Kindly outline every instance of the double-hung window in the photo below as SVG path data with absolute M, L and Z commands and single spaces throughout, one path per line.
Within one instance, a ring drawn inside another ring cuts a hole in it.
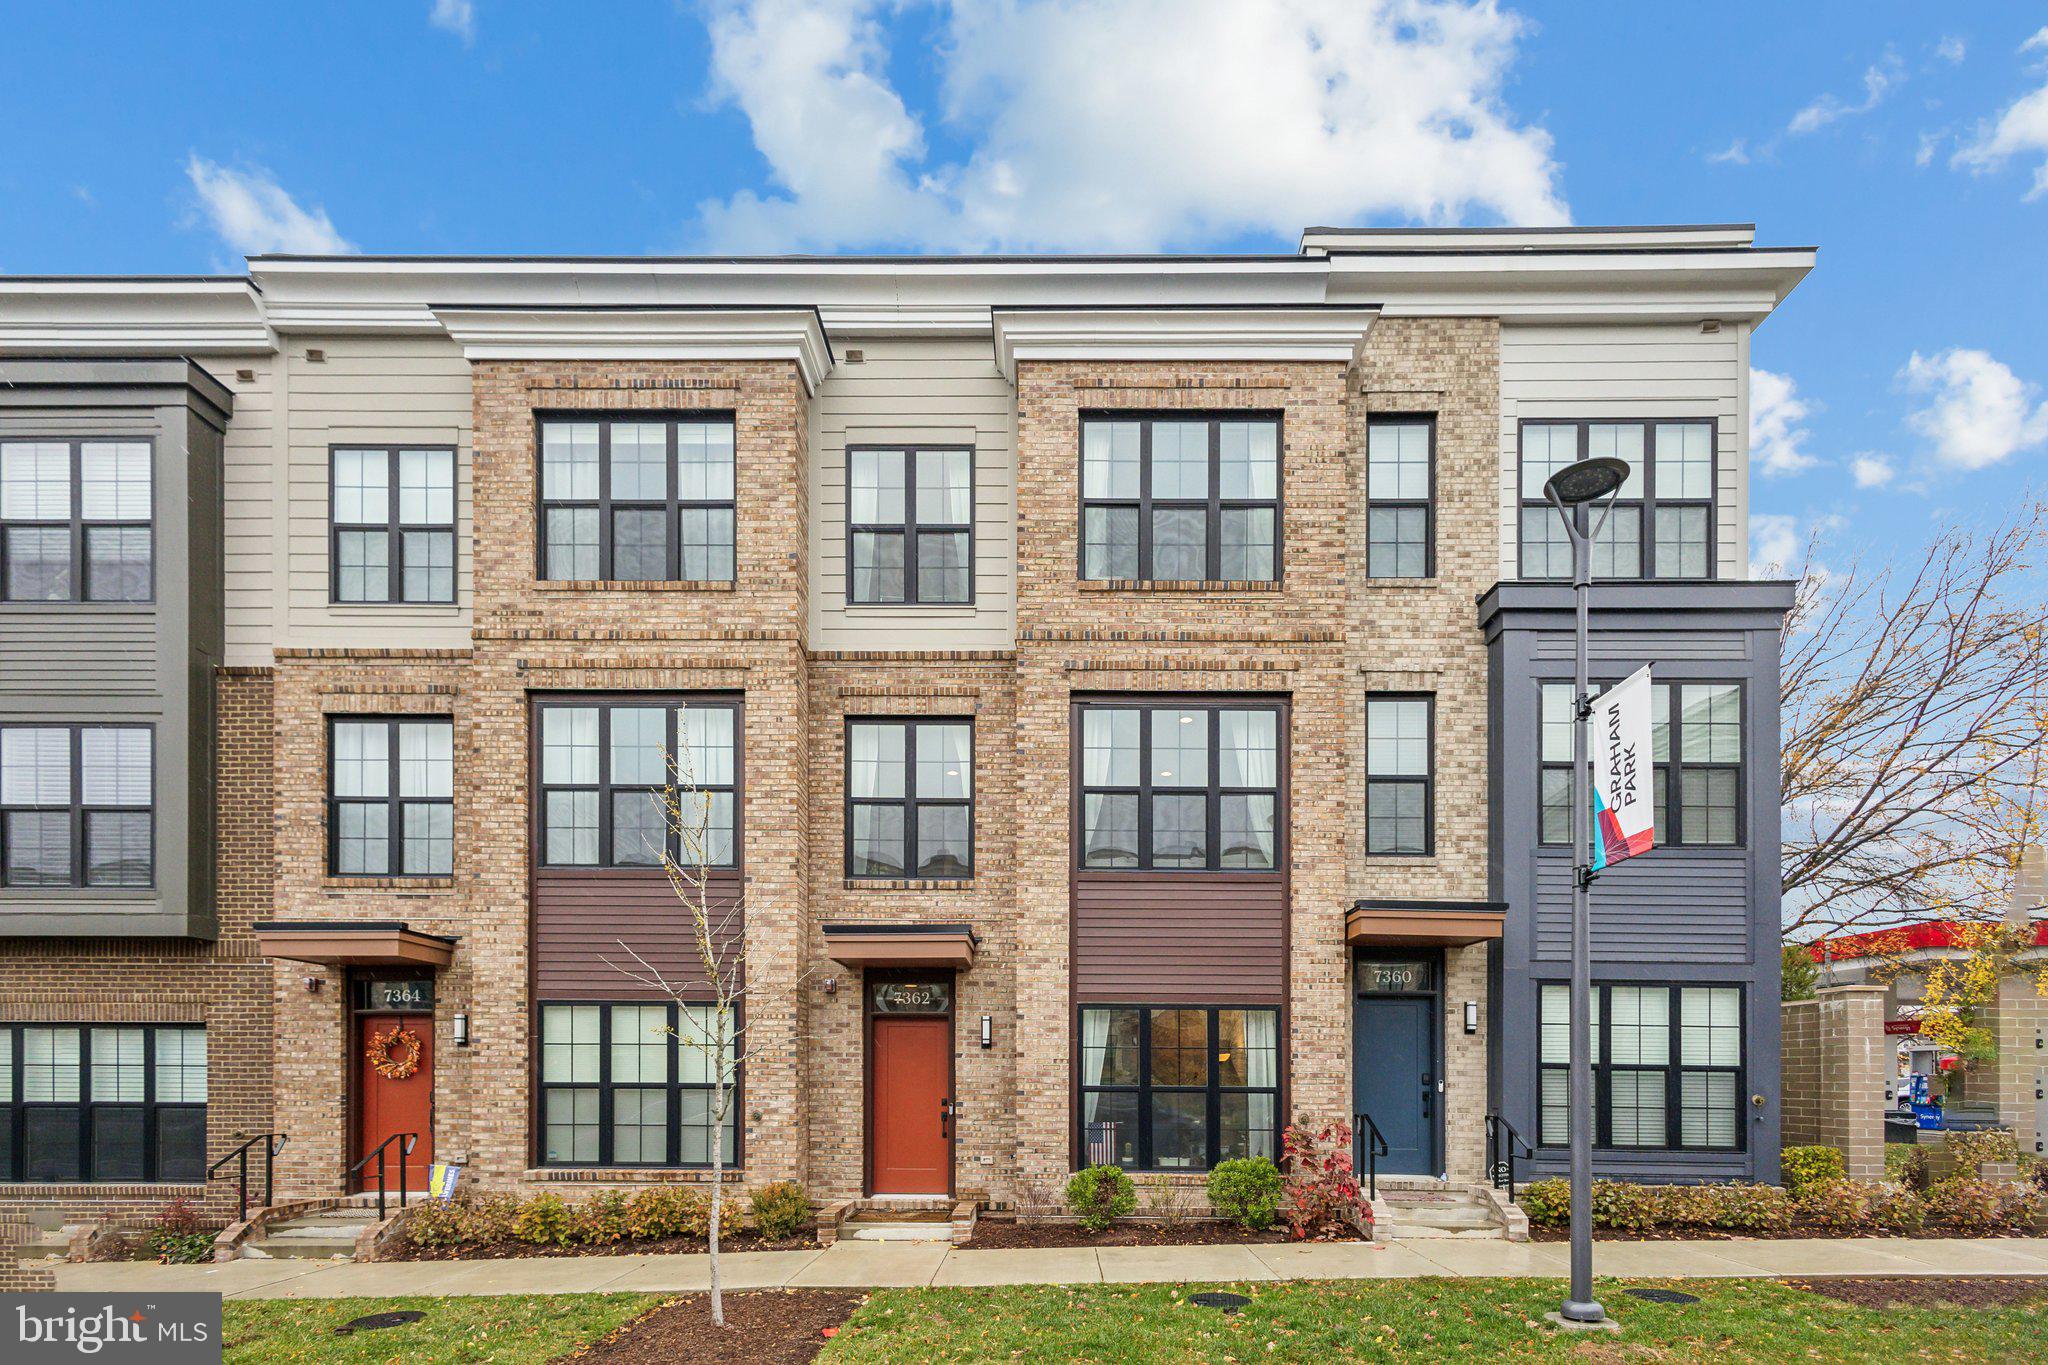
M 540 1110 L 543 1164 L 551 1166 L 607 1166 L 693 1167 L 710 1165 L 712 1133 L 720 1130 L 723 1163 L 735 1162 L 740 1075 L 734 1059 L 736 1023 L 727 1026 L 721 1062 L 713 1009 L 707 1005 L 550 1003 L 541 1005 Z M 722 1128 L 716 1122 L 716 1087 L 723 1069 L 730 1080 L 729 1104 Z
M 1367 697 L 1366 787 L 1366 822 L 1367 852 L 1376 855 L 1427 855 L 1433 848 L 1433 697 L 1379 694 Z
M 847 722 L 847 874 L 856 878 L 964 878 L 972 875 L 973 744 L 970 720 L 857 720 Z
M 549 699 L 538 704 L 542 864 L 551 867 L 654 868 L 669 860 L 711 867 L 734 867 L 737 853 L 738 705 L 727 701 L 679 702 L 674 696 L 595 702 Z
M 332 596 L 339 603 L 452 603 L 455 599 L 455 452 L 450 448 L 369 448 L 336 446 L 332 452 L 331 517 Z
M 735 425 L 729 416 L 669 419 L 545 419 L 540 423 L 541 576 L 547 580 L 730 581 L 734 578 Z
M 0 883 L 10 887 L 147 887 L 153 884 L 153 730 L 143 725 L 10 725 L 0 726 Z
M 850 448 L 848 452 L 848 599 L 855 604 L 964 604 L 972 601 L 973 451 L 965 448 Z
M 1161 704 L 1087 703 L 1079 711 L 1082 750 L 1080 860 L 1084 870 L 1273 870 L 1278 858 L 1280 711 L 1274 704 L 1187 702 Z
M 1436 425 L 1432 417 L 1375 417 L 1368 424 L 1367 479 L 1367 573 L 1370 578 L 1427 578 L 1434 572 L 1434 464 Z
M 0 441 L 0 601 L 146 602 L 153 597 L 153 448 L 148 441 Z
M 1621 458 L 1631 469 L 1592 548 L 1592 573 L 1599 578 L 1711 578 L 1714 574 L 1715 537 L 1713 508 L 1715 424 L 1711 421 L 1649 421 L 1583 422 L 1531 420 L 1521 425 L 1520 480 L 1520 571 L 1523 578 L 1568 578 L 1571 571 L 1570 545 L 1564 528 L 1542 491 L 1552 473 L 1580 460 L 1597 457 Z M 1602 510 L 1590 507 L 1577 514 L 1598 521 Z
M 1089 1007 L 1080 1010 L 1081 1142 L 1083 1162 L 1146 1170 L 1204 1170 L 1226 1160 L 1260 1157 L 1277 1160 L 1279 1069 L 1278 1011 L 1274 1009 Z
M 204 1027 L 157 1025 L 38 1026 L 0 1024 L 0 1181 L 45 1182 L 199 1183 L 204 1180 L 207 1088 L 207 1041 Z
M 453 833 L 453 785 L 452 722 L 448 717 L 388 718 L 330 717 L 329 866 L 332 874 L 348 876 L 446 876 L 452 873 Z
M 1279 575 L 1280 445 L 1277 418 L 1126 418 L 1103 416 L 1082 421 L 1082 477 L 1081 578 L 1088 580 L 1194 581 L 1274 581 Z
M 1652 688 L 1653 807 L 1656 824 L 1656 845 L 1735 846 L 1742 842 L 1743 709 L 1741 684 L 1730 682 L 1653 683 Z M 1546 682 L 1541 690 L 1541 840 L 1547 844 L 1569 844 L 1571 835 L 1572 685 Z M 1679 737 L 1676 756 L 1671 746 L 1674 726 Z
M 1743 1092 L 1743 992 L 1740 986 L 1613 983 L 1595 985 L 1592 997 L 1595 1145 L 1612 1148 L 1738 1150 L 1744 1143 L 1739 1100 Z M 1561 982 L 1540 986 L 1540 1142 L 1546 1146 L 1564 1146 L 1568 1140 L 1569 987 Z

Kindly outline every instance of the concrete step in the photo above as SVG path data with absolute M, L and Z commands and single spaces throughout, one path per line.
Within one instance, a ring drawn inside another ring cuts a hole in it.
M 1505 1233 L 1498 1227 L 1483 1229 L 1449 1229 L 1425 1226 L 1397 1225 L 1393 1231 L 1394 1238 L 1405 1240 L 1457 1239 L 1498 1241 L 1503 1239 Z
M 843 1240 L 948 1243 L 953 1239 L 950 1222 L 885 1222 L 863 1221 L 844 1225 L 841 1235 Z
M 1397 1230 L 1420 1227 L 1454 1231 L 1473 1230 L 1493 1230 L 1499 1227 L 1490 1209 L 1467 1207 L 1418 1208 L 1399 1209 L 1394 1212 L 1393 1219 Z

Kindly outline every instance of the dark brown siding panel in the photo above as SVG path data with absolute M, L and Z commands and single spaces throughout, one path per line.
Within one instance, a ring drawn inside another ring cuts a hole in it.
M 638 970 L 622 941 L 674 984 L 700 983 L 705 976 L 695 945 L 692 913 L 663 875 L 650 873 L 539 871 L 534 876 L 534 985 L 537 999 L 629 1000 L 665 998 L 658 992 L 639 985 L 612 964 Z M 741 885 L 736 874 L 712 879 L 713 921 L 738 900 Z M 735 912 L 728 932 L 739 935 L 742 916 Z
M 1074 977 L 1077 1002 L 1166 1003 L 1283 1003 L 1286 995 L 1285 882 L 1281 875 L 1147 874 L 1083 874 L 1074 884 Z

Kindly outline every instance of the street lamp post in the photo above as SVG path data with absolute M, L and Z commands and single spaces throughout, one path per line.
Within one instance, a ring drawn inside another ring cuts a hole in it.
M 1591 580 L 1591 547 L 1612 508 L 1612 500 L 1630 473 L 1625 461 L 1601 456 L 1578 462 L 1554 473 L 1544 486 L 1545 496 L 1563 520 L 1571 544 L 1575 615 L 1574 726 L 1571 828 L 1574 853 L 1574 876 L 1570 979 L 1568 1112 L 1570 1199 L 1570 1285 L 1559 1315 L 1566 1324 L 1588 1326 L 1605 1322 L 1604 1308 L 1592 1298 L 1592 1260 L 1591 1155 L 1593 1119 L 1590 1004 L 1591 982 L 1590 922 L 1591 850 L 1591 762 L 1588 725 L 1592 703 L 1589 675 L 1589 608 Z M 1606 501 L 1599 524 L 1589 528 L 1581 523 L 1580 509 Z

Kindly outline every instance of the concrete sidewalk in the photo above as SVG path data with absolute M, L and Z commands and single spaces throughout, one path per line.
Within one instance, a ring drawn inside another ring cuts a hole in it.
M 1188 1246 L 1149 1248 L 959 1250 L 940 1244 L 843 1241 L 825 1250 L 735 1253 L 723 1257 L 727 1288 L 947 1286 L 1129 1282 L 1227 1282 L 1430 1277 L 1565 1277 L 1567 1246 L 1450 1238 L 1383 1243 Z M 59 1290 L 130 1292 L 213 1291 L 230 1298 L 307 1298 L 705 1290 L 708 1286 L 708 1258 L 702 1255 L 622 1255 L 362 1264 L 282 1259 L 180 1267 L 135 1263 L 94 1263 L 56 1267 Z M 1636 1278 L 1765 1278 L 1785 1276 L 2048 1276 L 2048 1239 L 1839 1239 L 1601 1242 L 1595 1248 L 1595 1274 Z

